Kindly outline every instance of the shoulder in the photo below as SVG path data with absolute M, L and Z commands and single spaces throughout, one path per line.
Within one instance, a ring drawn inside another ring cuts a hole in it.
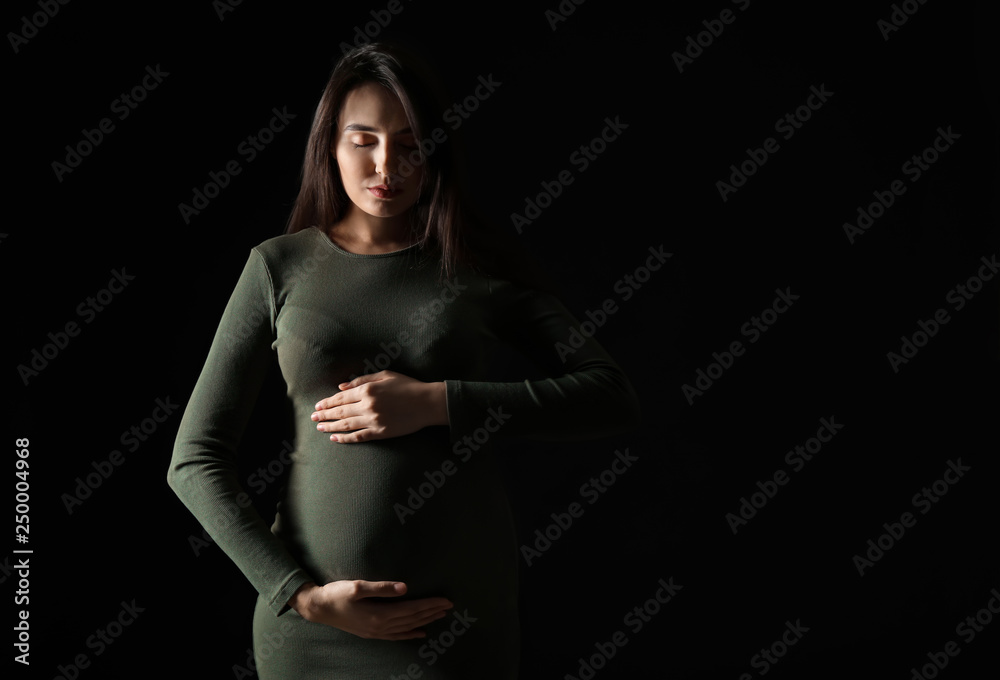
M 266 239 L 252 249 L 261 257 L 268 270 L 274 273 L 285 271 L 301 267 L 312 261 L 321 261 L 331 256 L 332 249 L 317 228 L 310 227 L 291 234 L 284 234 Z

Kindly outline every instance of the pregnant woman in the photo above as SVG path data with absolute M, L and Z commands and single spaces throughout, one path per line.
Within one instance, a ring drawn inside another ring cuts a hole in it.
M 259 592 L 253 623 L 255 660 L 261 680 L 418 677 L 427 680 L 512 680 L 518 670 L 517 540 L 493 445 L 496 440 L 519 436 L 560 442 L 607 436 L 637 427 L 638 399 L 621 369 L 592 338 L 570 344 L 570 331 L 580 325 L 556 298 L 507 265 L 462 202 L 453 152 L 436 93 L 418 62 L 399 48 L 372 43 L 346 54 L 334 69 L 317 109 L 307 148 L 301 188 L 286 233 L 254 246 L 224 313 L 179 427 L 167 482 Z M 249 504 L 238 479 L 237 452 L 269 365 L 278 362 L 294 412 L 296 448 L 272 527 Z M 489 366 L 502 342 L 522 352 L 548 377 L 498 382 Z

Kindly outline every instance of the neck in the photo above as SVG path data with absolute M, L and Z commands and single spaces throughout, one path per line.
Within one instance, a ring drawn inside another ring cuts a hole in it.
M 375 217 L 360 210 L 353 205 L 345 217 L 330 227 L 329 234 L 341 240 L 356 245 L 375 248 L 404 245 L 410 245 L 412 241 L 408 212 L 389 218 Z

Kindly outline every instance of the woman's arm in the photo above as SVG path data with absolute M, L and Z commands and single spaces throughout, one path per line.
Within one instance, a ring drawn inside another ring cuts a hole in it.
M 289 600 L 300 587 L 311 579 L 254 509 L 237 476 L 237 448 L 270 363 L 276 311 L 269 273 L 261 254 L 255 249 L 251 253 L 222 317 L 204 366 L 180 423 L 167 476 L 167 482 L 221 548 L 237 565 L 277 615 L 287 610 Z
M 489 304 L 490 331 L 511 344 L 536 363 L 549 378 L 508 382 L 449 380 L 425 383 L 389 370 L 362 376 L 339 386 L 342 391 L 317 403 L 313 417 L 319 430 L 328 432 L 343 444 L 404 435 L 430 425 L 450 424 L 452 436 L 460 439 L 482 428 L 503 437 L 517 435 L 543 440 L 574 441 L 614 435 L 637 428 L 641 414 L 637 397 L 622 369 L 593 338 L 580 331 L 580 324 L 558 299 L 551 294 L 518 287 L 506 281 L 491 281 Z
M 622 369 L 590 334 L 581 332 L 580 323 L 553 294 L 517 286 L 507 281 L 491 280 L 493 332 L 530 358 L 549 378 L 511 382 L 445 380 L 448 415 L 453 436 L 462 437 L 495 422 L 499 437 L 522 436 L 545 441 L 577 441 L 615 435 L 638 428 L 640 421 L 640 408 L 637 395 Z

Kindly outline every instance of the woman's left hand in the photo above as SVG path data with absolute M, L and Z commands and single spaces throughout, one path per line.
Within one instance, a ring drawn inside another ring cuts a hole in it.
M 431 425 L 448 425 L 444 382 L 426 383 L 393 371 L 384 370 L 376 373 L 364 375 L 339 385 L 341 392 L 318 402 L 311 417 L 320 431 L 332 433 L 331 440 L 343 443 L 353 443 L 400 436 L 412 433 Z

